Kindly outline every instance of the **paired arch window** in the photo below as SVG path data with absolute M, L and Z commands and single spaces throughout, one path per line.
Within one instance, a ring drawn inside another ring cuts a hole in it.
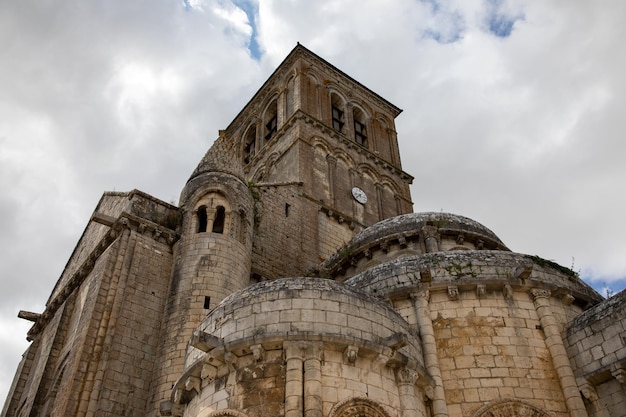
M 217 206 L 213 216 L 212 221 L 211 231 L 214 233 L 223 234 L 225 225 L 226 218 L 226 214 L 224 206 Z M 197 221 L 197 233 L 203 233 L 207 231 L 208 225 L 209 215 L 209 211 L 206 206 L 202 206 L 198 208 L 196 213 Z
M 257 125 L 258 121 L 253 121 L 243 137 L 243 149 L 242 153 L 243 157 L 243 163 L 247 165 L 253 159 L 257 152 L 259 150 L 264 146 L 265 142 L 270 140 L 276 134 L 278 127 L 278 103 L 275 98 L 267 107 L 262 118 L 262 123 L 259 123 L 260 130 L 260 134 L 257 136 Z

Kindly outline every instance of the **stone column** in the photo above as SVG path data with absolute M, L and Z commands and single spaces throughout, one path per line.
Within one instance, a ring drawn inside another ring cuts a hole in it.
M 405 367 L 396 369 L 395 373 L 396 381 L 398 388 L 400 407 L 400 413 L 401 417 L 421 417 L 418 408 L 417 398 L 415 394 L 415 384 L 418 378 L 418 374 L 415 370 Z
M 304 364 L 304 417 L 322 417 L 322 398 L 321 363 L 323 352 L 323 345 L 320 343 L 311 343 L 306 345 L 306 350 Z
M 302 346 L 297 342 L 284 342 L 283 345 L 286 363 L 285 399 L 285 417 L 303 417 L 303 371 Z
M 420 230 L 423 235 L 426 251 L 428 253 L 436 252 L 439 251 L 438 230 L 436 226 L 425 226 Z
M 434 381 L 434 386 L 432 402 L 433 417 L 448 417 L 447 407 L 439 363 L 437 353 L 437 349 L 432 321 L 428 304 L 429 300 L 429 290 L 423 290 L 419 292 L 411 293 L 415 308 L 418 327 L 421 339 L 424 358 L 425 366 Z
M 533 289 L 529 291 L 532 298 L 543 330 L 546 338 L 546 343 L 553 361 L 553 365 L 557 373 L 567 408 L 571 417 L 588 417 L 587 413 L 566 352 L 558 323 L 551 310 L 549 300 L 551 294 L 549 290 Z

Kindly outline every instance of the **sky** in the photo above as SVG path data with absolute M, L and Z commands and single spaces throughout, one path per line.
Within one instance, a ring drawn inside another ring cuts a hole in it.
M 181 188 L 210 145 L 298 42 L 403 110 L 396 123 L 404 170 L 415 177 L 412 190 L 415 211 L 450 212 L 472 218 L 494 231 L 511 250 L 552 260 L 577 271 L 584 280 L 606 296 L 626 288 L 626 163 L 626 76 L 626 48 L 619 46 L 626 37 L 626 1 L 552 0 L 548 1 L 494 0 L 139 0 L 131 1 L 25 0 L 0 2 L 0 328 L 0 399 L 4 399 L 23 351 L 27 348 L 26 333 L 31 323 L 16 318 L 18 310 L 40 312 L 103 192 L 138 189 L 176 205 Z

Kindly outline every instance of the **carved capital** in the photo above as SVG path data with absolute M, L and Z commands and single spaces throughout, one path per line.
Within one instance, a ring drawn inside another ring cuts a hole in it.
M 396 380 L 397 385 L 414 385 L 418 379 L 419 376 L 416 370 L 405 367 L 397 368 L 395 374 Z
M 528 292 L 533 300 L 534 301 L 535 301 L 541 298 L 548 298 L 551 296 L 551 292 L 549 290 L 541 289 L 532 289 Z
M 323 343 L 308 343 L 307 342 L 305 351 L 306 359 L 323 360 Z
M 410 296 L 414 302 L 420 300 L 422 300 L 428 303 L 430 299 L 430 293 L 428 289 L 422 289 L 424 290 L 413 292 L 410 295 Z
M 299 342 L 283 342 L 283 349 L 285 360 L 286 361 L 293 359 L 297 359 L 302 360 L 304 356 L 303 344 Z

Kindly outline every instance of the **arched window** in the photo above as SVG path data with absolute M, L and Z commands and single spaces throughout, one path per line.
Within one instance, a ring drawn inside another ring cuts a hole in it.
M 277 131 L 277 100 L 273 100 L 268 107 L 266 111 L 264 119 L 265 127 L 265 133 L 264 138 L 266 141 L 270 140 Z
M 330 413 L 330 417 L 390 417 L 389 413 L 380 405 L 374 401 L 370 400 L 369 398 L 355 397 L 343 401 L 335 405 Z
M 539 417 L 547 417 L 550 415 L 547 411 L 528 403 L 514 399 L 500 399 L 492 402 L 484 406 L 475 412 L 471 417 L 503 417 L 516 416 Z
M 200 206 L 202 207 L 199 207 L 196 214 L 197 216 L 197 232 L 199 233 L 203 233 L 207 231 L 207 227 L 208 221 L 206 207 L 204 206 Z
M 355 107 L 353 112 L 354 132 L 355 141 L 362 146 L 367 147 L 367 143 L 366 120 L 365 115 L 360 109 Z
M 344 108 L 343 104 L 341 100 L 338 95 L 332 93 L 331 97 L 332 125 L 333 129 L 343 133 L 343 128 L 345 123 Z
M 243 156 L 244 154 L 243 162 L 247 165 L 254 156 L 256 152 L 256 126 L 252 125 L 248 130 L 245 136 L 244 141 L 244 147 Z
M 218 233 L 222 234 L 224 232 L 225 214 L 225 208 L 222 206 L 218 206 L 216 211 L 215 218 L 213 222 L 212 232 L 214 233 Z

